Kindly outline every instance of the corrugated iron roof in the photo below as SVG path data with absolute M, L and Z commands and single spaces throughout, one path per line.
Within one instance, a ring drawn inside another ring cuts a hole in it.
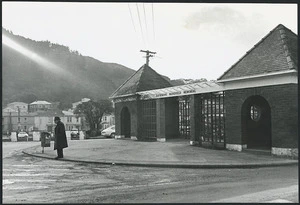
M 144 100 L 149 99 L 154 99 L 171 97 L 188 95 L 195 94 L 206 93 L 223 91 L 224 89 L 223 84 L 215 81 L 209 81 L 207 82 L 202 82 L 196 83 L 177 86 L 159 89 L 143 91 L 141 92 L 136 92 L 141 96 L 140 98 Z

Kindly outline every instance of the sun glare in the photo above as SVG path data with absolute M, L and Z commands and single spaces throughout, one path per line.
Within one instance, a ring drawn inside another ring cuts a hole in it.
M 41 57 L 37 54 L 25 48 L 4 35 L 2 35 L 2 44 L 7 46 L 11 48 L 25 56 L 29 58 L 50 71 L 56 73 L 56 74 L 61 73 L 61 74 L 65 72 L 63 69 L 56 65 Z

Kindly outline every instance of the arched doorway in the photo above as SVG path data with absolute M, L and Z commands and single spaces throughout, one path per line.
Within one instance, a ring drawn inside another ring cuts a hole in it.
M 269 104 L 263 97 L 256 95 L 257 96 L 252 96 L 245 100 L 242 106 L 242 141 L 247 144 L 247 148 L 262 149 L 271 149 L 272 144 L 271 139 L 272 139 L 271 132 L 271 110 Z
M 121 112 L 121 135 L 123 135 L 126 137 L 124 138 L 129 138 L 131 133 L 131 118 L 130 113 L 128 107 L 124 107 Z

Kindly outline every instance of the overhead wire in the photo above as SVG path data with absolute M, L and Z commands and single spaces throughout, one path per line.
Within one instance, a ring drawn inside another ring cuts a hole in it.
M 137 32 L 134 22 L 131 10 L 129 3 L 128 2 L 128 6 L 131 18 L 132 24 L 134 28 L 135 33 L 137 33 Z
M 146 39 L 148 42 L 148 32 L 147 19 L 145 10 L 145 6 L 143 2 L 144 19 L 145 21 L 146 35 Z
M 142 26 L 140 15 L 138 5 L 136 2 L 137 13 L 138 13 L 139 22 L 141 30 L 142 38 L 145 45 L 146 43 L 145 42 L 143 29 Z
M 154 11 L 153 2 L 152 4 L 152 18 L 153 32 L 153 38 L 155 42 L 155 31 L 154 18 Z

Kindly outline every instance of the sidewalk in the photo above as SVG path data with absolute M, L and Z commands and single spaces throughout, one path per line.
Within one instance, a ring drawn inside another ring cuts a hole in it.
M 295 160 L 254 153 L 239 152 L 235 151 L 206 149 L 201 147 L 189 145 L 189 141 L 175 140 L 168 142 L 145 142 L 129 140 L 111 139 L 95 139 L 91 140 L 68 140 L 69 147 L 64 150 L 64 158 L 59 160 L 92 163 L 122 165 L 158 167 L 198 168 L 248 168 L 274 166 L 297 165 L 299 160 Z M 56 151 L 53 150 L 53 142 L 51 142 L 51 147 L 45 147 L 45 152 L 42 154 L 42 149 L 39 145 L 22 151 L 25 153 L 33 156 L 53 159 L 56 155 Z

